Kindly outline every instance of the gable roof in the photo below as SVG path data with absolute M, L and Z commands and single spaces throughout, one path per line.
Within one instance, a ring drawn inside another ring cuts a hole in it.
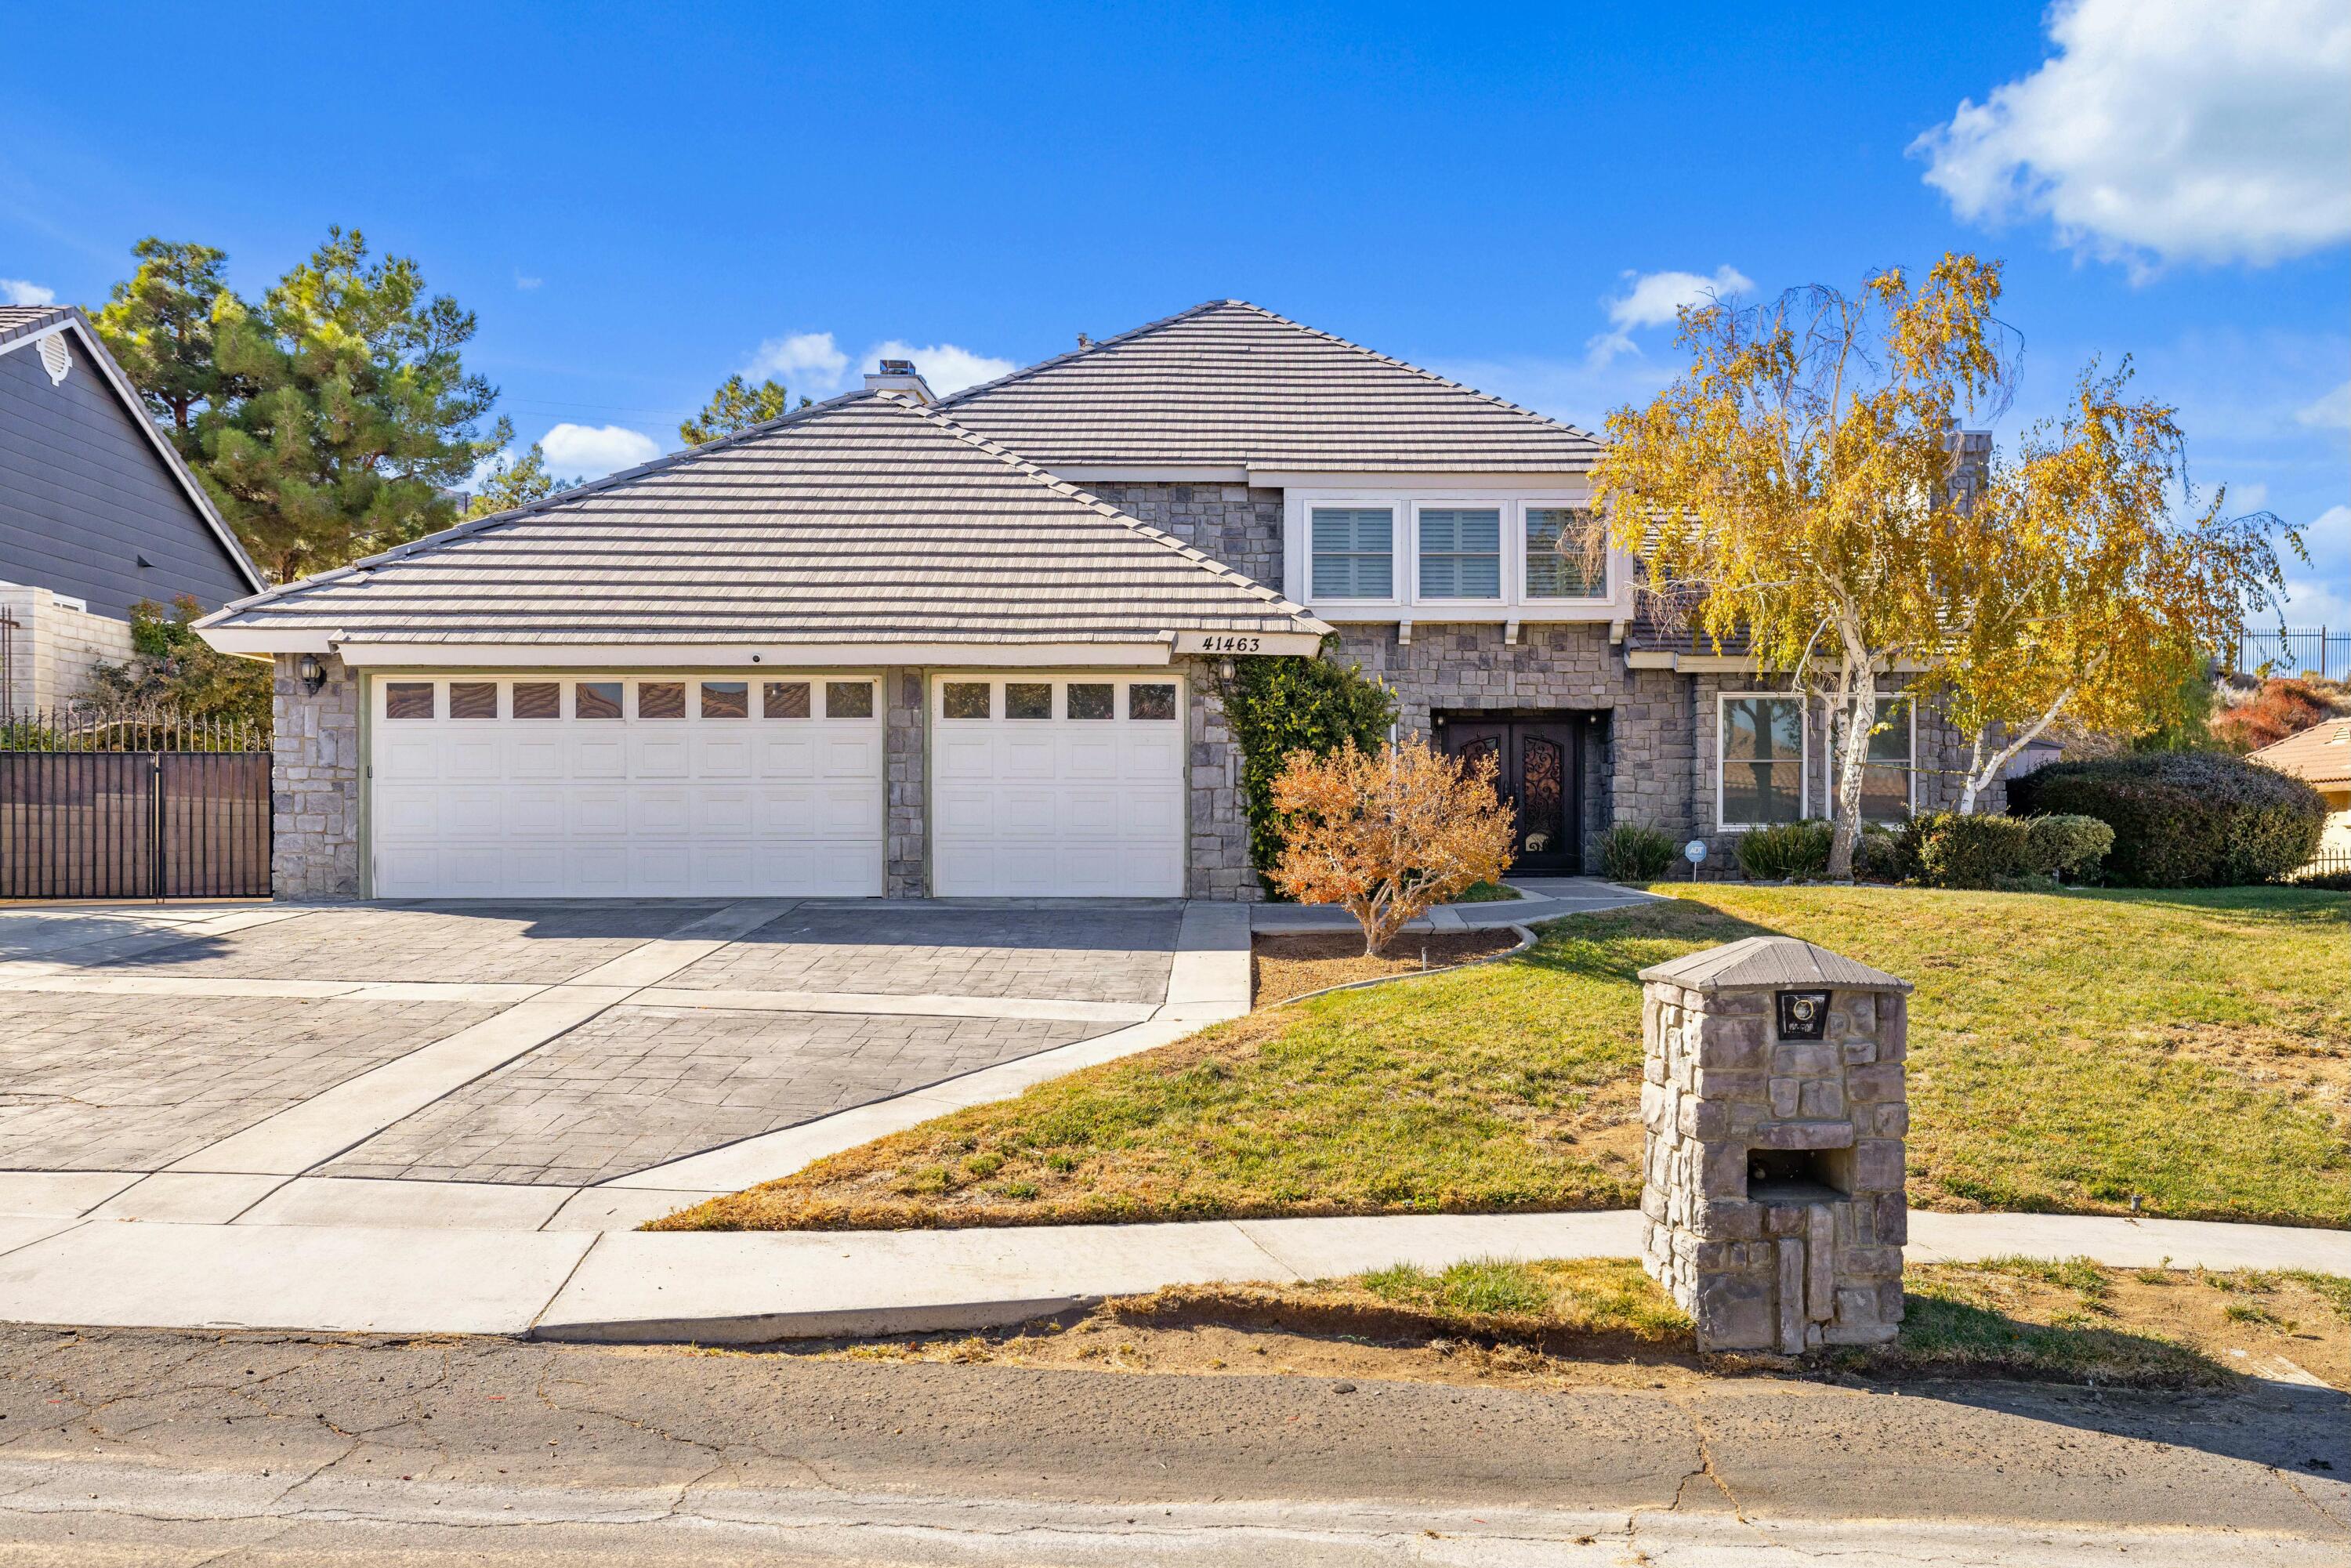
M 217 644 L 246 652 L 288 646 L 287 635 L 329 633 L 340 643 L 1055 643 L 1162 641 L 1177 629 L 1321 636 L 1330 629 L 1277 594 L 897 393 L 855 392 L 741 433 L 230 605 L 197 623 Z
M 2351 719 L 2334 717 L 2250 754 L 2251 759 L 2316 785 L 2339 786 L 2351 783 Z
M 0 307 L 0 355 L 35 347 L 42 340 L 57 333 L 68 333 L 80 342 L 89 358 L 147 440 L 239 577 L 257 591 L 267 582 L 169 440 L 158 429 L 135 388 L 83 313 L 74 306 Z
M 956 420 L 1048 468 L 1197 467 L 1296 472 L 1580 473 L 1598 455 L 1600 444 L 1588 434 L 1240 300 L 1215 300 L 953 395 L 939 404 Z

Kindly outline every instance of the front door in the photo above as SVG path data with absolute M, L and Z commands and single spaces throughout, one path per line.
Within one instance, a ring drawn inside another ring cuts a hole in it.
M 1491 755 L 1496 764 L 1496 788 L 1517 810 L 1516 870 L 1532 873 L 1573 874 L 1582 871 L 1579 728 L 1572 724 L 1537 721 L 1487 721 L 1455 719 L 1447 724 L 1445 745 L 1450 754 L 1470 758 Z

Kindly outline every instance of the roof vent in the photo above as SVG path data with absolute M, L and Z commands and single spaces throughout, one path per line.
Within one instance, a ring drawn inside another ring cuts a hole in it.
M 39 358 L 53 385 L 62 383 L 70 371 L 72 361 L 64 333 L 60 330 L 40 340 L 37 350 Z
M 870 372 L 863 379 L 868 392 L 891 392 L 902 393 L 920 404 L 929 404 L 936 400 L 912 360 L 899 359 L 881 359 L 876 372 Z

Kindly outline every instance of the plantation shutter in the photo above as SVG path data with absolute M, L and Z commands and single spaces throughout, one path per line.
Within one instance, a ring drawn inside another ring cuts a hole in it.
M 1419 594 L 1422 599 L 1499 599 L 1500 595 L 1500 514 L 1498 508 L 1463 509 L 1424 509 L 1419 512 Z
M 1393 513 L 1387 508 L 1314 508 L 1311 512 L 1311 595 L 1317 599 L 1356 599 L 1386 600 L 1394 597 L 1393 563 Z

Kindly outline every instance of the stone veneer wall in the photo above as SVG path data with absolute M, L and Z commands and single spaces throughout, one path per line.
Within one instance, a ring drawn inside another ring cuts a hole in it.
M 926 693 L 925 673 L 919 669 L 895 668 L 883 671 L 883 685 L 885 706 L 885 895 L 892 898 L 918 898 L 927 895 L 927 755 L 925 732 Z
M 1283 491 L 1278 488 L 1253 488 L 1241 485 L 1131 484 L 1083 486 L 1103 501 L 1270 588 L 1281 591 L 1283 570 L 1282 533 Z
M 360 733 L 360 685 L 357 675 L 334 655 L 323 658 L 327 679 L 316 694 L 306 693 L 296 671 L 298 655 L 277 654 L 272 682 L 274 719 L 272 884 L 275 895 L 283 898 L 354 898 L 360 893 L 360 810 L 362 763 Z
M 1187 776 L 1188 785 L 1187 893 L 1195 898 L 1250 902 L 1263 899 L 1262 885 L 1251 862 L 1249 827 L 1239 777 L 1239 755 L 1216 690 L 1215 662 L 1195 658 L 1178 661 L 1189 692 Z

